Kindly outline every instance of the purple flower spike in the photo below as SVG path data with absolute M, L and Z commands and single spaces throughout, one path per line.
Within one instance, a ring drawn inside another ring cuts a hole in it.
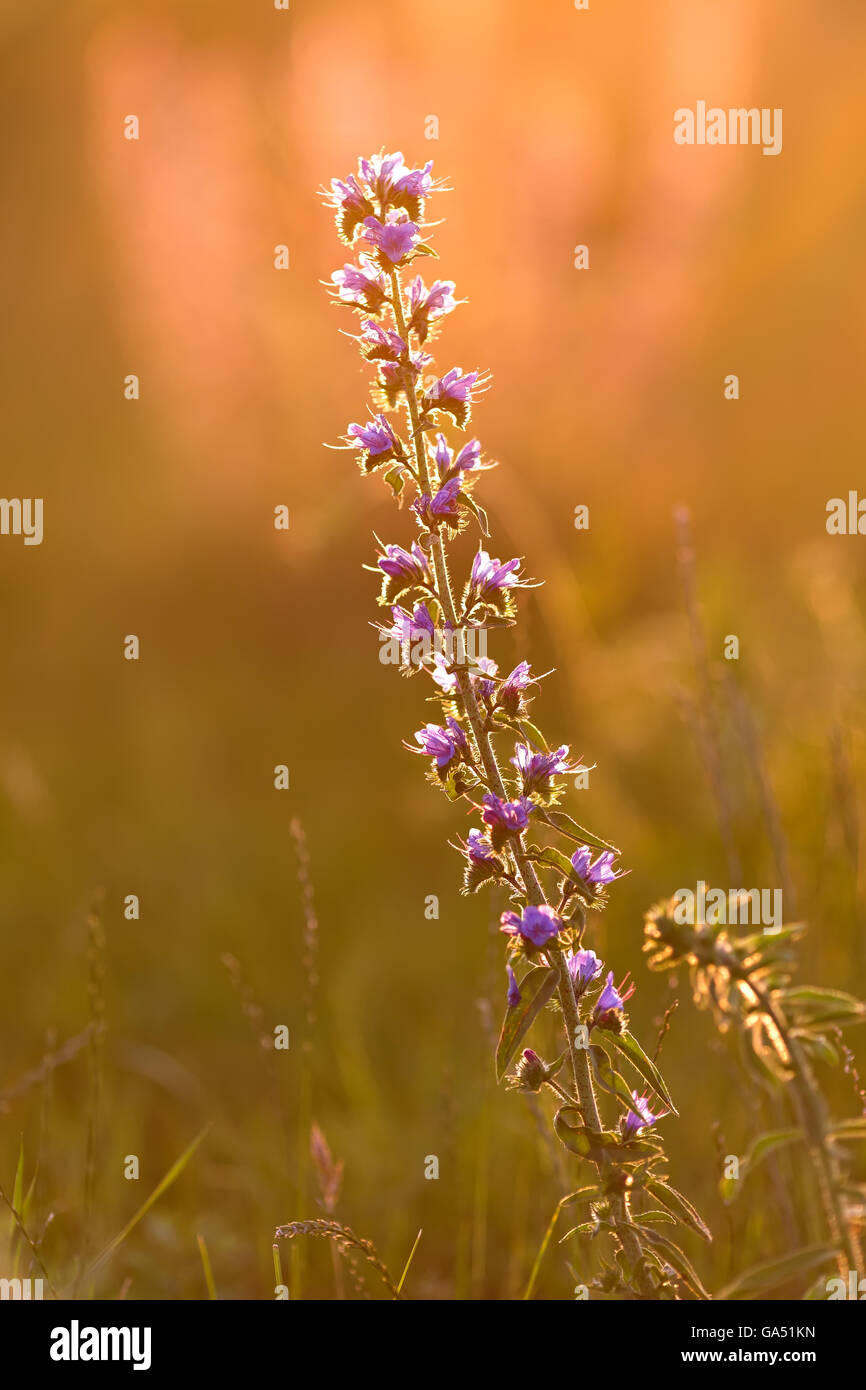
M 626 870 L 614 871 L 612 867 L 615 856 L 611 851 L 602 852 L 592 863 L 592 852 L 587 846 L 583 846 L 572 855 L 572 865 L 575 871 L 582 880 L 588 884 L 604 886 L 625 875 Z
M 603 967 L 603 963 L 592 950 L 584 949 L 570 955 L 567 960 L 568 969 L 576 992 L 582 992 L 598 977 Z
M 521 995 L 515 975 L 511 966 L 507 964 L 506 968 L 508 980 L 508 985 L 506 1001 L 509 1008 L 516 1007 L 521 1001 Z
M 553 909 L 546 905 L 539 907 L 529 904 L 520 916 L 511 910 L 501 915 L 501 931 L 514 936 L 519 935 L 536 947 L 542 947 L 553 937 L 557 935 L 562 926 L 562 922 Z
M 669 1112 L 665 1111 L 655 1113 L 651 1110 L 648 1097 L 639 1095 L 637 1091 L 632 1091 L 633 1109 L 628 1112 L 622 1121 L 622 1133 L 624 1138 L 629 1139 L 634 1137 L 645 1127 L 650 1126 L 663 1117 Z
M 364 224 L 366 238 L 392 266 L 400 264 L 420 240 L 418 225 L 410 220 L 404 211 L 392 211 L 387 214 L 387 219 L 384 223 L 372 216 L 365 217 Z

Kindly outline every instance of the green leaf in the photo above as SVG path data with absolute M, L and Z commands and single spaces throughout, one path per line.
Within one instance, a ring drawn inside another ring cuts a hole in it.
M 773 1260 L 754 1266 L 729 1284 L 716 1295 L 717 1300 L 727 1300 L 750 1296 L 776 1288 L 834 1258 L 837 1253 L 834 1247 L 825 1245 L 813 1245 Z
M 209 1122 L 169 1169 L 142 1205 L 138 1209 L 120 1232 L 106 1245 L 87 1270 L 86 1278 L 91 1277 L 120 1245 L 167 1189 L 175 1182 L 210 1129 L 213 1122 Z
M 548 1247 L 561 1211 L 566 1206 L 598 1195 L 598 1190 L 593 1184 L 580 1189 L 563 1197 L 555 1208 L 540 1248 L 536 1256 L 527 1286 L 523 1296 L 523 1300 L 531 1300 L 540 1267 L 545 1253 Z
M 570 861 L 559 851 L 552 847 L 547 847 L 538 853 L 538 861 L 544 864 L 548 864 L 556 868 L 567 878 L 572 878 L 572 867 Z
M 840 1056 L 838 1050 L 822 1033 L 812 1030 L 792 1029 L 791 1036 L 797 1038 L 802 1046 L 809 1055 L 831 1066 L 839 1066 Z
M 518 1046 L 539 1014 L 555 993 L 559 979 L 558 971 L 542 966 L 532 968 L 519 984 L 521 998 L 519 1003 L 507 1009 L 503 1022 L 496 1053 L 496 1070 L 497 1082 L 502 1080 Z
M 618 856 L 620 852 L 616 846 L 594 835 L 584 827 L 578 824 L 573 818 L 561 810 L 546 809 L 539 809 L 540 818 L 563 834 L 581 844 L 586 844 L 605 850 L 609 850 Z
M 635 1215 L 634 1220 L 635 1224 L 639 1226 L 645 1224 L 676 1224 L 675 1219 L 668 1210 L 650 1210 Z
M 20 1218 L 22 1212 L 24 1172 L 24 1156 L 23 1135 L 20 1141 L 19 1152 L 13 1189 L 12 1200 L 12 1204 Z
M 797 1127 L 782 1130 L 766 1132 L 756 1137 L 739 1166 L 739 1175 L 738 1179 L 723 1177 L 719 1183 L 719 1192 L 724 1202 L 730 1205 L 739 1194 L 743 1182 L 757 1166 L 779 1149 L 803 1138 L 802 1132 Z
M 591 1184 L 578 1189 L 562 1198 L 559 1204 L 562 1207 L 574 1204 L 580 1201 L 595 1200 L 599 1195 L 599 1190 L 597 1186 Z
M 631 1089 L 626 1082 L 613 1066 L 607 1053 L 603 1048 L 591 1043 L 588 1050 L 594 1073 L 599 1085 L 606 1091 L 613 1095 L 623 1104 L 627 1111 L 631 1110 L 634 1104 Z
M 591 1234 L 595 1232 L 599 1229 L 599 1223 L 592 1221 L 587 1221 L 569 1229 L 559 1240 L 559 1244 L 561 1244 L 573 1235 L 578 1235 Z
M 459 500 L 464 504 L 473 515 L 478 523 L 482 533 L 486 538 L 490 535 L 488 518 L 485 509 L 473 499 L 471 495 L 461 490 L 458 495 Z
M 648 1228 L 643 1233 L 648 1242 L 664 1254 L 666 1262 L 674 1268 L 698 1299 L 709 1301 L 711 1296 L 704 1287 L 699 1277 L 683 1251 L 672 1241 L 658 1232 Z
M 607 1149 L 620 1147 L 617 1131 L 605 1131 L 599 1132 L 591 1130 L 582 1123 L 575 1125 L 569 1123 L 567 1116 L 571 1114 L 579 1116 L 579 1112 L 575 1106 L 563 1106 L 554 1115 L 554 1129 L 558 1137 L 569 1151 L 598 1163 L 604 1159 Z
M 620 1035 L 604 1029 L 595 1029 L 595 1041 L 602 1044 L 609 1052 L 612 1047 L 624 1055 L 638 1073 L 658 1095 L 673 1114 L 678 1114 L 666 1085 L 658 1069 L 644 1052 L 641 1046 L 630 1032 L 626 1030 Z
M 644 1181 L 644 1188 L 660 1202 L 682 1222 L 695 1231 L 708 1242 L 712 1242 L 712 1234 L 690 1202 L 676 1189 L 660 1179 L 649 1178 Z
M 12 1206 L 23 1224 L 24 1215 L 23 1211 L 24 1155 L 23 1134 L 20 1141 L 18 1158 L 12 1196 Z M 13 1277 L 17 1276 L 19 1258 L 21 1251 L 20 1231 L 10 1212 L 10 1232 L 12 1243 L 11 1247 L 14 1252 Z
M 834 1140 L 866 1140 L 866 1118 L 859 1118 L 833 1122 L 829 1132 L 829 1137 Z
M 525 719 L 517 721 L 517 726 L 523 736 L 528 742 L 536 744 L 538 748 L 545 752 L 549 752 L 549 747 L 540 730 L 532 723 Z
M 796 1023 L 800 1025 L 814 1023 L 824 1025 L 832 1022 L 839 1027 L 866 1021 L 866 1005 L 850 994 L 838 990 L 804 986 L 780 990 L 779 995 L 786 1009 L 796 1014 Z
M 387 470 L 383 477 L 385 482 L 391 489 L 395 497 L 399 500 L 403 491 L 405 484 L 405 475 L 404 470 L 400 465 L 397 465 Z

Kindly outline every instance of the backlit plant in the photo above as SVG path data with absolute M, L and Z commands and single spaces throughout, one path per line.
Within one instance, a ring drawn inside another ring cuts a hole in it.
M 815 1069 L 820 1064 L 853 1069 L 853 1059 L 842 1038 L 841 1029 L 866 1021 L 866 1005 L 845 991 L 798 985 L 793 980 L 796 944 L 806 928 L 800 923 L 752 932 L 736 932 L 712 920 L 684 921 L 674 899 L 650 910 L 645 919 L 645 947 L 650 968 L 660 970 L 688 966 L 696 1006 L 710 1010 L 721 1031 L 735 1033 L 751 1082 L 782 1094 L 789 1107 L 791 1124 L 756 1135 L 735 1174 L 725 1173 L 720 1183 L 723 1200 L 733 1202 L 751 1173 L 785 1148 L 805 1155 L 812 1182 L 805 1201 L 794 1203 L 805 1218 L 802 1245 L 740 1274 L 721 1295 L 757 1295 L 820 1269 L 837 1268 L 845 1290 L 852 1270 L 858 1279 L 863 1269 L 861 1231 L 866 1211 L 866 1190 L 851 1179 L 848 1145 L 866 1140 L 865 1115 L 843 1121 L 833 1118 Z M 826 1274 L 814 1281 L 812 1297 L 827 1297 Z
M 362 475 L 380 474 L 412 523 L 412 533 L 379 545 L 376 567 L 390 623 L 381 625 L 382 655 L 408 675 L 421 674 L 440 710 L 405 746 L 429 761 L 429 778 L 451 801 L 468 803 L 478 821 L 454 846 L 463 858 L 463 891 L 499 884 L 512 902 L 500 919 L 506 952 L 505 1015 L 496 1055 L 497 1076 L 519 1089 L 555 1093 L 554 1131 L 564 1147 L 581 1160 L 582 1185 L 564 1201 L 582 1212 L 576 1231 L 601 1237 L 599 1265 L 585 1286 L 623 1297 L 666 1299 L 706 1295 L 686 1256 L 665 1230 L 678 1222 L 709 1239 L 709 1233 L 692 1206 L 668 1181 L 657 1122 L 675 1110 L 665 1082 L 629 1029 L 625 1006 L 633 990 L 586 945 L 588 915 L 605 907 L 611 885 L 620 877 L 617 847 L 584 829 L 562 807 L 565 777 L 581 769 L 566 745 L 550 745 L 529 715 L 540 679 L 525 660 L 504 675 L 486 651 L 486 633 L 516 623 L 518 591 L 531 586 L 517 557 L 503 561 L 492 552 L 486 513 L 475 496 L 482 474 L 493 466 L 476 438 L 465 438 L 473 407 L 489 379 L 477 369 L 436 371 L 429 348 L 458 301 L 451 280 L 422 280 L 417 265 L 434 257 L 425 226 L 426 199 L 438 189 L 430 165 L 410 169 L 399 152 L 360 160 L 357 173 L 334 181 L 325 196 L 353 258 L 331 276 L 334 301 L 357 316 L 356 344 L 373 370 L 369 418 L 349 425 L 342 443 L 355 451 Z M 548 1062 L 523 1043 L 544 1009 L 559 1011 L 564 1031 L 562 1054 Z M 455 581 L 448 566 L 451 542 L 468 527 L 478 527 L 481 541 L 463 582 Z

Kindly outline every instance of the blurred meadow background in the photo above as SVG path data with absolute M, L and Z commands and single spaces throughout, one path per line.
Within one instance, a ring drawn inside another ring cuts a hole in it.
M 622 848 L 627 876 L 586 941 L 638 986 L 628 1012 L 649 1051 L 668 1005 L 679 999 L 661 1055 L 681 1116 L 663 1121 L 673 1178 L 717 1232 L 713 1247 L 688 1246 L 708 1287 L 785 1248 L 791 1212 L 765 1177 L 727 1209 L 717 1193 L 723 1154 L 740 1154 L 765 1122 L 729 1044 L 691 1004 L 687 977 L 648 974 L 641 958 L 643 910 L 698 878 L 729 887 L 732 854 L 747 886 L 778 886 L 787 860 L 786 918 L 809 920 L 801 977 L 864 993 L 865 540 L 826 535 L 826 501 L 865 484 L 863 384 L 866 204 L 865 11 L 860 0 L 607 0 L 579 13 L 569 0 L 294 0 L 285 14 L 265 0 L 1 1 L 3 495 L 44 498 L 44 544 L 0 538 L 1 690 L 0 1184 L 27 1199 L 28 1226 L 59 1289 L 104 1297 L 204 1299 L 203 1238 L 219 1298 L 273 1298 L 273 1227 L 326 1212 L 309 1138 L 314 1122 L 344 1168 L 335 1210 L 398 1274 L 423 1228 L 404 1292 L 415 1299 L 520 1298 L 554 1204 L 568 1186 L 524 1098 L 495 1088 L 491 1055 L 504 997 L 503 950 L 488 897 L 460 898 L 460 859 L 445 843 L 466 826 L 400 745 L 429 716 L 423 683 L 400 680 L 377 660 L 373 534 L 404 543 L 413 530 L 377 478 L 364 485 L 350 456 L 324 448 L 365 412 L 365 376 L 320 283 L 347 258 L 315 190 L 382 146 L 433 167 L 453 188 L 430 203 L 441 274 L 468 300 L 446 324 L 436 361 L 493 371 L 471 428 L 502 466 L 483 480 L 498 555 L 520 554 L 546 586 L 523 598 L 520 627 L 491 648 L 505 670 L 522 657 L 556 671 L 535 706 L 545 728 L 598 768 L 566 809 Z M 784 108 L 784 151 L 675 146 L 672 113 L 696 103 Z M 678 572 L 674 508 L 688 508 L 730 815 L 727 836 L 699 743 L 708 715 Z M 354 1294 L 323 1241 L 282 1247 L 293 1298 Z M 208 1122 L 212 1126 L 183 1171 L 92 1277 L 84 1273 Z M 537 1297 L 570 1298 L 578 1248 L 552 1245 L 540 1270 Z M 840 1070 L 825 1077 L 842 1114 L 859 1113 L 855 1083 Z M 287 1053 L 262 1046 L 280 1023 L 291 1030 Z M 725 635 L 740 637 L 739 662 L 722 662 Z M 141 661 L 122 659 L 127 633 L 140 637 Z M 140 375 L 141 400 L 123 399 L 127 374 Z M 726 374 L 740 375 L 741 399 L 724 400 Z M 273 530 L 276 505 L 290 507 L 290 531 Z M 290 791 L 273 789 L 277 763 L 290 767 Z M 140 896 L 140 920 L 124 919 L 125 895 Z M 126 115 L 139 116 L 140 140 L 122 138 Z M 439 922 L 424 920 L 426 895 L 439 895 Z M 578 243 L 590 246 L 590 270 L 573 268 Z M 290 247 L 290 270 L 273 268 L 279 243 Z M 578 504 L 590 507 L 589 531 L 573 528 Z M 140 1156 L 140 1180 L 123 1177 L 129 1154 Z

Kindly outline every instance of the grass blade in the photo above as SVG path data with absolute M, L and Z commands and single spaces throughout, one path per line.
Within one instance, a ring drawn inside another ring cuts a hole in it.
M 201 1257 L 204 1275 L 210 1301 L 217 1301 L 217 1294 L 210 1260 L 205 1240 L 199 1233 L 196 1237 Z
M 87 1271 L 88 1277 L 94 1274 L 110 1257 L 168 1188 L 175 1182 L 210 1129 L 213 1122 L 209 1122 L 170 1168 L 145 1201 L 122 1230 L 109 1243 L 96 1258 Z
M 399 1296 L 421 1237 L 422 1230 L 420 1227 L 419 1230 L 397 1285 L 396 1295 Z

